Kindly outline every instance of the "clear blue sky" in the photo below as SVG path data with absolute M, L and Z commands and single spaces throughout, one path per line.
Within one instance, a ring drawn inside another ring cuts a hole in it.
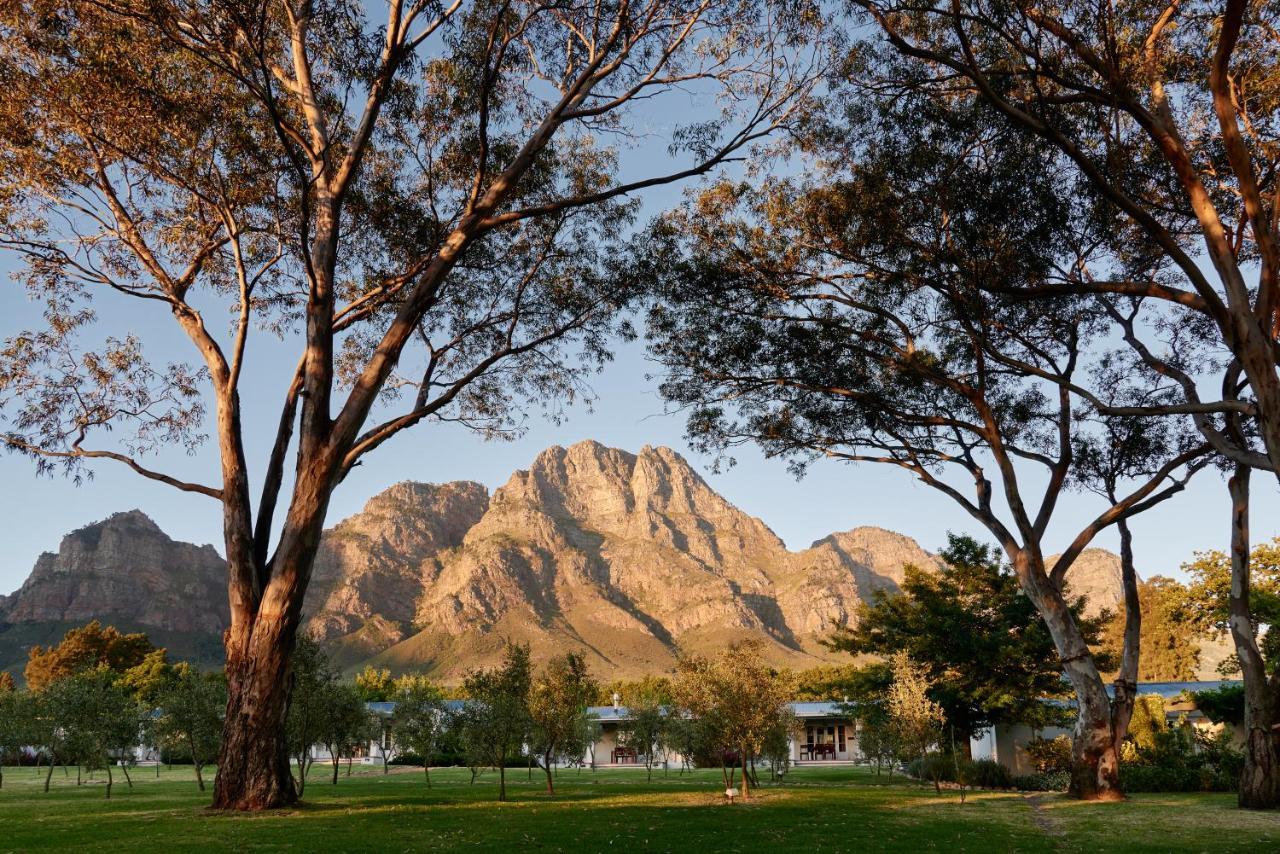
M 546 446 L 588 439 L 634 451 L 645 444 L 666 445 L 684 453 L 730 501 L 769 524 L 794 550 L 834 531 L 873 524 L 913 536 L 928 549 L 937 549 L 948 530 L 982 533 L 950 500 L 913 481 L 906 473 L 884 467 L 818 463 L 803 481 L 795 481 L 781 461 L 768 461 L 750 447 L 736 453 L 740 465 L 721 474 L 707 473 L 708 460 L 687 451 L 680 414 L 665 414 L 641 343 L 621 347 L 617 360 L 592 382 L 599 397 L 591 413 L 578 406 L 563 425 L 556 426 L 534 415 L 524 438 L 510 443 L 487 443 L 453 425 L 427 425 L 402 435 L 355 468 L 331 501 L 330 524 L 359 510 L 368 497 L 403 479 L 439 482 L 468 478 L 496 488 Z M 0 453 L 0 594 L 18 588 L 41 551 L 55 550 L 64 533 L 118 511 L 139 507 L 175 538 L 222 547 L 218 507 L 211 499 L 179 492 L 140 478 L 110 461 L 96 467 L 96 478 L 78 487 L 63 478 L 36 478 L 31 461 Z M 1187 492 L 1135 522 L 1139 570 L 1145 574 L 1171 573 L 1197 549 L 1224 547 L 1228 529 L 1225 487 L 1215 473 L 1204 473 Z M 281 395 L 297 351 L 260 336 L 251 344 L 252 372 L 245 389 L 245 430 L 248 453 L 259 474 L 273 435 Z M 110 294 L 96 306 L 115 334 L 131 330 L 142 334 L 155 358 L 191 360 L 190 347 L 163 309 Z M 627 157 L 627 173 L 682 167 L 664 162 L 672 121 L 705 115 L 710 104 L 694 93 L 656 104 L 645 122 L 648 134 Z M 38 313 L 16 283 L 0 278 L 0 339 L 38 321 Z M 210 443 L 192 458 L 174 450 L 152 463 L 184 477 L 217 484 L 216 448 Z M 1060 548 L 1098 508 L 1092 496 L 1069 495 L 1060 507 L 1051 545 Z M 1256 477 L 1255 540 L 1276 534 L 1279 505 L 1273 478 Z M 645 196 L 650 213 L 677 201 L 681 190 L 667 187 Z M 12 268 L 12 260 L 0 254 L 0 274 Z M 1098 544 L 1114 548 L 1114 535 L 1106 533 Z

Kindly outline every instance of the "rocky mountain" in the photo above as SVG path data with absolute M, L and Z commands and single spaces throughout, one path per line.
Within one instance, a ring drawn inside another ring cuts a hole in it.
M 671 449 L 647 447 L 634 454 L 585 441 L 569 448 L 552 447 L 494 492 L 487 509 L 458 545 L 419 562 L 423 584 L 412 621 L 417 632 L 376 655 L 373 662 L 395 667 L 424 666 L 448 678 L 499 655 L 504 638 L 526 641 L 537 650 L 579 648 L 603 672 L 633 673 L 669 670 L 678 651 L 707 649 L 741 637 L 759 637 L 778 663 L 813 664 L 827 657 L 816 638 L 832 620 L 847 620 L 858 603 L 879 589 L 896 589 L 904 561 L 927 565 L 935 559 L 906 537 L 875 529 L 860 529 L 826 538 L 805 551 L 793 554 L 763 522 L 742 512 L 717 493 Z
M 198 546 L 171 539 L 146 515 L 137 510 L 115 514 L 64 536 L 56 553 L 43 553 L 22 588 L 0 601 L 0 669 L 21 669 L 29 645 L 55 643 L 66 629 L 96 618 L 125 630 L 146 630 L 157 643 L 167 644 L 187 657 L 203 660 L 220 656 L 220 636 L 229 619 L 224 562 L 212 545 Z
M 506 639 L 529 642 L 537 655 L 570 649 L 582 651 L 601 675 L 626 676 L 669 670 L 678 652 L 707 650 L 739 638 L 759 638 L 777 664 L 804 668 L 832 658 L 818 642 L 833 622 L 846 622 L 878 591 L 897 591 L 906 564 L 933 567 L 937 560 L 909 537 L 869 526 L 830 535 L 792 553 L 764 522 L 741 511 L 713 490 L 683 458 L 668 448 L 645 447 L 635 454 L 590 442 L 548 449 L 491 495 L 480 483 L 400 483 L 372 498 L 362 511 L 325 531 L 305 606 L 307 629 L 329 647 L 341 665 L 353 667 L 368 661 L 398 670 L 423 669 L 447 680 L 496 660 Z M 54 642 L 65 627 L 98 618 L 132 630 L 143 629 L 181 653 L 194 644 L 213 650 L 227 619 L 223 563 L 212 547 L 176 543 L 139 511 L 119 514 L 66 536 L 57 554 L 43 554 L 23 588 L 0 600 L 0 666 L 19 657 L 19 644 Z M 1119 601 L 1118 558 L 1100 550 L 1089 550 L 1069 576 L 1071 589 L 1104 607 Z

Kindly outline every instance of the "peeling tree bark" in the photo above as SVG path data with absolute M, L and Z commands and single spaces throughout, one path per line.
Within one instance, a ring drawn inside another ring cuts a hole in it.
M 1275 701 L 1255 636 L 1249 605 L 1250 549 L 1249 536 L 1249 467 L 1239 466 L 1228 484 L 1232 500 L 1231 559 L 1232 574 L 1229 601 L 1229 625 L 1242 672 L 1245 698 L 1244 720 L 1245 736 L 1245 762 L 1240 781 L 1238 803 L 1241 808 L 1269 809 L 1280 805 L 1280 788 L 1277 784 L 1277 748 L 1275 734 Z

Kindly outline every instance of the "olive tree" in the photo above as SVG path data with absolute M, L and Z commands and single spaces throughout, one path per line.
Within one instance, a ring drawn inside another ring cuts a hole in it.
M 160 746 L 172 749 L 176 747 L 185 748 L 191 755 L 199 791 L 205 791 L 203 767 L 216 759 L 222 730 L 222 718 L 226 704 L 226 678 L 220 673 L 201 673 L 189 666 L 180 666 L 168 680 L 156 690 L 156 699 L 158 715 L 153 721 L 152 730 Z
M 532 727 L 529 709 L 529 696 L 532 674 L 528 647 L 508 642 L 502 663 L 494 668 L 469 672 L 463 682 L 464 710 L 459 719 L 460 737 L 472 768 L 493 767 L 499 771 L 499 801 L 506 801 L 505 771 L 508 761 L 520 756 L 522 749 L 528 742 Z
M 0 349 L 0 409 L 5 447 L 33 458 L 39 471 L 85 477 L 98 464 L 126 466 L 142 477 L 212 500 L 223 527 L 231 617 L 225 641 L 229 697 L 212 803 L 218 808 L 255 810 L 294 803 L 286 731 L 290 659 L 326 513 L 335 489 L 366 457 L 416 425 L 449 420 L 493 437 L 518 433 L 531 401 L 552 408 L 586 391 L 582 377 L 606 358 L 619 311 L 634 291 L 613 260 L 637 212 L 635 193 L 704 175 L 747 152 L 802 110 L 821 52 L 809 39 L 823 26 L 814 6 L 770 0 L 629 0 L 588 4 L 534 0 L 109 0 L 15 0 L 0 8 L 0 76 L 12 92 L 0 114 L 0 245 L 20 264 L 19 277 L 43 309 L 43 323 L 7 332 Z M 180 477 L 148 456 L 166 446 L 194 452 L 208 432 L 217 448 L 204 477 Z M 275 427 L 262 460 L 252 464 L 244 426 L 264 418 Z M 648 129 L 659 114 L 670 157 L 649 158 Z M 189 346 L 190 360 L 154 352 L 175 333 Z M 693 91 L 707 105 L 680 122 L 680 105 Z
M 742 796 L 750 798 L 750 763 L 763 752 L 767 742 L 790 711 L 790 679 L 765 665 L 759 642 L 749 641 L 731 645 L 713 658 L 690 656 L 679 659 L 674 687 L 676 704 L 681 712 L 692 718 L 700 720 L 709 728 L 715 743 L 736 754 L 742 773 Z M 725 786 L 732 787 L 732 776 L 727 776 Z
M 598 692 L 598 685 L 591 676 L 584 658 L 580 653 L 570 652 L 552 657 L 535 676 L 529 688 L 528 709 L 531 724 L 529 746 L 545 774 L 547 794 L 554 794 L 553 768 L 555 764 L 568 756 L 581 757 L 583 753 L 581 735 L 585 730 L 582 722 L 591 699 Z
M 79 672 L 54 681 L 41 694 L 53 726 L 60 730 L 58 751 L 64 760 L 69 759 L 88 770 L 105 770 L 107 777 L 105 797 L 111 799 L 114 779 L 113 766 L 118 758 L 131 788 L 127 767 L 131 758 L 128 751 L 137 745 L 141 722 L 141 711 L 136 701 L 120 683 L 117 674 L 105 667 Z
M 430 770 L 433 757 L 453 722 L 442 690 L 424 678 L 408 677 L 396 681 L 392 694 L 395 707 L 388 730 L 391 739 L 399 749 L 417 754 L 422 759 L 427 788 L 431 787 Z

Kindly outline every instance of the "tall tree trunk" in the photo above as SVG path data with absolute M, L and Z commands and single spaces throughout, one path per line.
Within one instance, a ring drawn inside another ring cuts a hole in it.
M 1031 597 L 1053 638 L 1066 676 L 1075 691 L 1078 708 L 1072 747 L 1072 768 L 1069 794 L 1083 800 L 1120 800 L 1124 798 L 1119 782 L 1119 755 L 1112 729 L 1111 704 L 1091 652 L 1072 615 L 1064 595 L 1044 571 L 1043 564 L 1033 565 L 1039 558 L 1024 550 L 1017 554 L 1014 565 L 1025 592 Z
M 554 795 L 554 786 L 551 756 L 549 753 L 544 756 L 544 769 L 546 777 L 546 793 L 549 795 Z
M 131 777 L 128 770 L 127 760 L 121 764 L 122 771 L 125 775 L 128 788 L 133 789 Z
M 1121 519 L 1117 525 L 1120 537 L 1122 579 L 1125 613 L 1121 665 L 1114 683 L 1114 694 L 1111 711 L 1112 737 L 1117 756 L 1126 737 L 1132 715 L 1137 692 L 1137 682 L 1140 654 L 1141 613 L 1137 577 L 1132 545 L 1132 535 L 1126 519 Z
M 110 761 L 106 765 L 106 769 L 108 780 L 105 793 L 105 798 L 109 800 L 111 798 L 113 782 L 113 778 Z
M 1280 805 L 1280 782 L 1277 778 L 1278 757 L 1274 732 L 1276 708 L 1254 631 L 1250 607 L 1249 479 L 1250 468 L 1239 465 L 1229 483 L 1232 505 L 1231 556 L 1231 583 L 1229 599 L 1229 626 L 1242 672 L 1244 692 L 1245 761 L 1239 787 L 1238 803 L 1241 808 L 1268 809 Z
M 338 781 L 341 762 L 339 757 L 335 756 L 331 753 L 332 775 L 332 785 L 336 785 Z
M 55 766 L 54 764 L 53 757 L 50 757 L 50 761 L 44 782 L 43 790 L 46 794 L 50 789 L 50 781 Z
M 747 753 L 743 750 L 740 754 L 740 760 L 742 776 L 742 796 L 744 800 L 750 798 L 750 779 L 748 771 Z
M 506 802 L 505 775 L 505 756 L 499 766 L 500 780 L 499 802 Z
M 205 790 L 205 785 L 202 774 L 202 763 L 197 762 L 193 762 L 198 786 L 199 791 L 204 792 Z
M 305 763 L 299 768 L 301 778 L 296 789 L 289 768 L 289 754 L 285 731 L 290 679 L 289 657 L 293 647 L 293 632 L 288 631 L 288 647 L 265 642 L 254 643 L 252 651 L 229 644 L 226 668 L 228 684 L 228 702 L 214 787 L 213 808 L 246 811 L 285 807 L 296 803 L 305 785 L 306 770 Z M 260 625 L 270 618 L 264 615 L 259 617 L 253 632 L 255 638 L 265 627 Z

